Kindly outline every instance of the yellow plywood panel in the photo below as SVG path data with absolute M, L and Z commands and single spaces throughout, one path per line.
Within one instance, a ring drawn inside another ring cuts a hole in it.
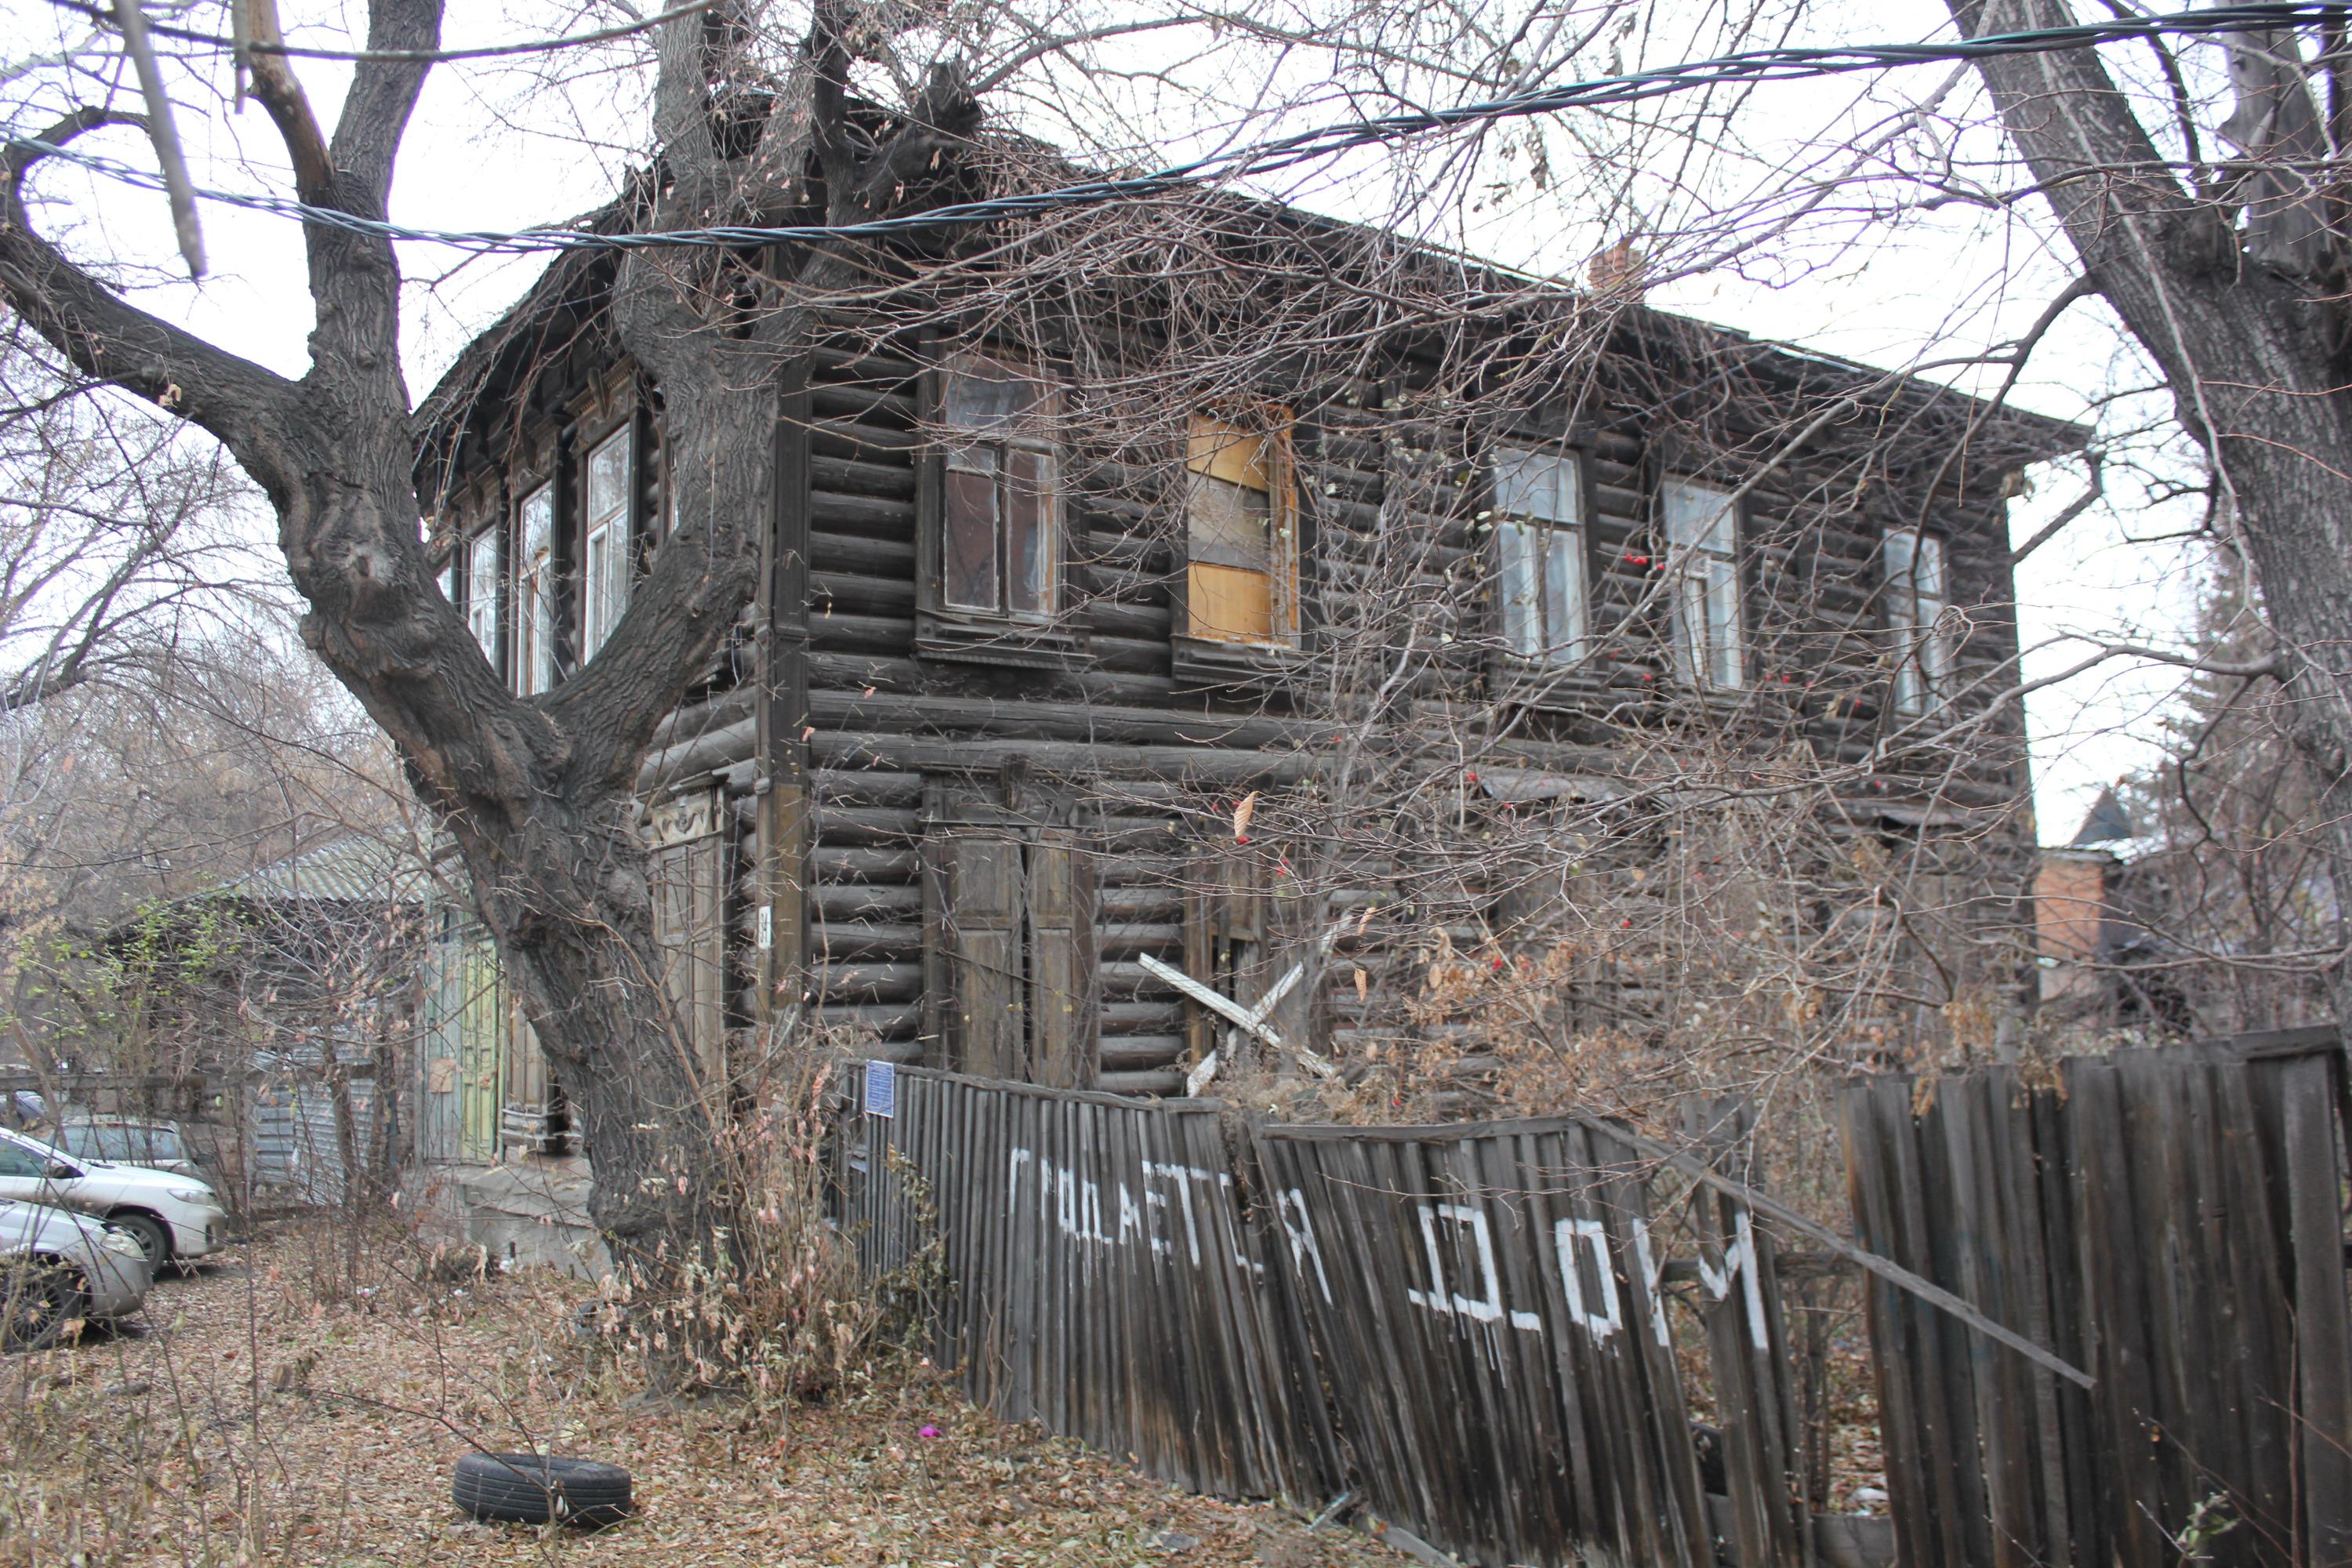
M 1275 614 L 1272 580 L 1267 574 L 1195 561 L 1188 569 L 1187 603 L 1190 635 L 1203 639 L 1260 643 L 1275 640 Z
M 1188 467 L 1194 471 L 1256 490 L 1268 491 L 1273 488 L 1265 453 L 1269 440 L 1265 436 L 1213 417 L 1202 416 L 1193 419 L 1188 444 Z

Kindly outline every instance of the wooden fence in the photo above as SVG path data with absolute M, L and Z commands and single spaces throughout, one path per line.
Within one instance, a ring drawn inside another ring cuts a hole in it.
M 2352 1563 L 2352 1310 L 2347 1307 L 2343 1207 L 2345 1086 L 2342 1053 L 2328 1037 L 2250 1050 L 2180 1047 L 2067 1060 L 2056 1083 L 2030 1083 L 2007 1068 L 1919 1085 L 1901 1077 L 1859 1080 L 1845 1097 L 1849 1170 L 1859 1238 L 2091 1373 L 2087 1391 L 2042 1371 L 1907 1294 L 1874 1283 L 1869 1296 L 1886 1466 L 1904 1562 L 1921 1565 L 2318 1564 Z
M 934 1317 L 938 1359 L 960 1366 L 975 1402 L 1134 1458 L 1149 1473 L 1223 1496 L 1285 1496 L 1309 1509 L 1357 1483 L 1378 1516 L 1475 1563 L 1714 1564 L 1769 1568 L 1803 1562 L 1811 1521 L 1797 1507 L 1791 1395 L 1770 1245 L 1741 1205 L 1675 1187 L 1696 1257 L 1669 1259 L 1652 1221 L 1654 1165 L 1598 1125 L 1563 1120 L 1429 1130 L 1244 1126 L 1208 1100 L 1135 1100 L 902 1068 L 885 1075 L 889 1113 L 850 1117 L 844 1201 L 872 1268 L 895 1268 L 935 1235 L 951 1283 Z M 1704 1489 L 1676 1347 L 1696 1352 L 1711 1370 L 1727 1496 Z M 1664 1279 L 1673 1271 L 1702 1310 L 1679 1340 L 1671 1332 Z
M 1013 1419 L 1029 1419 L 1135 1461 L 1149 1474 L 1218 1496 L 1319 1499 L 1337 1489 L 1338 1460 L 1311 1363 L 1287 1353 L 1268 1235 L 1246 1213 L 1214 1103 L 1194 1100 L 1144 1101 L 902 1068 L 890 1075 L 891 1114 L 852 1117 L 846 1195 L 872 1268 L 896 1268 L 934 1234 L 944 1247 L 948 1285 L 934 1318 L 936 1361 L 961 1368 L 973 1401 Z
M 1845 1096 L 1848 1168 L 1870 1320 L 1894 1524 L 1821 1518 L 1801 1506 L 1822 1451 L 1799 1420 L 1772 1240 L 1747 1205 L 1755 1173 L 1729 1166 L 1746 1130 L 1736 1107 L 1713 1107 L 1685 1139 L 1714 1172 L 1591 1119 L 1403 1129 L 1250 1124 L 1208 1101 L 1139 1100 L 884 1068 L 845 1124 L 843 1202 L 871 1268 L 889 1268 L 939 1239 L 949 1285 L 933 1315 L 939 1359 L 961 1366 L 974 1401 L 1132 1458 L 1151 1474 L 1221 1496 L 1283 1496 L 1306 1508 L 1358 1486 L 1377 1515 L 1470 1562 L 1791 1568 L 1817 1563 L 1971 1568 L 2186 1562 L 2302 1568 L 2352 1563 L 2352 1315 L 2344 1235 L 2350 1089 L 2332 1036 L 2070 1059 L 2050 1082 L 1996 1068 L 1925 1084 L 1896 1076 L 1856 1080 Z M 1702 1458 L 1685 1402 L 1702 1393 L 1719 1428 Z M 2031 1341 L 2040 1364 L 1998 1339 Z
M 1491 1563 L 1563 1562 L 1706 1565 L 1717 1561 L 1717 1522 L 1703 1488 L 1661 1280 L 1665 1259 L 1651 1232 L 1647 1162 L 1599 1129 L 1570 1121 L 1437 1129 L 1260 1127 L 1255 1139 L 1315 1351 L 1321 1356 L 1357 1474 L 1377 1511 L 1428 1539 Z M 1735 1563 L 1763 1565 L 1797 1561 L 1785 1446 L 1750 1441 L 1763 1405 L 1776 1432 L 1789 1395 L 1776 1373 L 1757 1391 L 1752 1372 L 1783 1365 L 1769 1247 L 1740 1211 L 1707 1231 L 1700 1289 L 1730 1332 L 1708 1336 L 1724 1427 L 1742 1439 L 1725 1444 Z

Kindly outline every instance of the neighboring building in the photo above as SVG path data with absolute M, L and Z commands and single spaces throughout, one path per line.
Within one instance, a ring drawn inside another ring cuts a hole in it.
M 2163 933 L 2163 845 L 2158 837 L 2142 832 L 2113 788 L 2103 790 L 2067 847 L 2043 850 L 2034 887 L 2042 1000 L 2057 1022 L 2096 1028 L 2117 1027 L 2178 1037 L 2215 1031 L 2197 1013 L 2186 986 L 2187 973 L 2168 963 L 2183 955 Z
M 1210 838 L 1248 792 L 1293 790 L 1316 772 L 1360 557 L 1397 528 L 1429 549 L 1426 588 L 1454 617 L 1425 700 L 1508 731 L 1513 773 L 1465 793 L 1478 811 L 1606 793 L 1619 772 L 1602 724 L 1745 726 L 1860 770 L 1843 807 L 1856 833 L 1964 837 L 1979 858 L 1950 906 L 1993 900 L 2011 921 L 2030 858 L 2022 725 L 2005 712 L 1956 754 L 1869 769 L 1893 730 L 1981 710 L 2018 653 L 2005 510 L 2021 468 L 2078 447 L 2084 431 L 1636 305 L 1554 387 L 1435 410 L 1415 400 L 1436 374 L 1405 331 L 1374 365 L 1209 389 L 1146 437 L 1086 428 L 1089 364 L 1150 361 L 1149 331 L 1060 321 L 1022 341 L 845 321 L 841 343 L 780 370 L 772 574 L 744 637 L 677 710 L 642 775 L 659 883 L 657 914 L 698 1055 L 723 1070 L 732 1033 L 798 1004 L 897 1060 L 1132 1092 L 1176 1092 L 1223 1025 L 1144 960 L 1251 1003 L 1306 933 L 1284 930 L 1265 883 Z M 674 521 L 658 390 L 619 356 L 603 320 L 610 261 L 564 259 L 467 352 L 421 410 L 420 490 L 436 515 L 446 590 L 518 693 L 543 691 L 595 652 Z M 471 1160 L 560 1139 L 562 1108 L 481 943 L 446 934 L 440 1017 L 462 1020 L 426 1077 L 461 1108 L 442 1147 Z M 1336 982 L 1298 1015 L 1327 1049 L 1378 1002 Z M 1365 236 L 1278 209 L 1251 210 L 1300 252 Z M 1785 455 L 1767 435 L 1811 423 L 1816 437 Z M 1486 276 L 1436 258 L 1468 298 Z M 1440 477 L 1407 450 L 1460 453 Z

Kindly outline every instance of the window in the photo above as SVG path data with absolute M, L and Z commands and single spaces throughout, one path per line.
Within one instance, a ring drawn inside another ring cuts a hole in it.
M 515 674 L 519 694 L 529 696 L 545 692 L 554 685 L 554 643 L 555 626 L 552 569 L 554 508 L 553 486 L 544 483 L 526 495 L 518 510 L 519 555 L 515 585 L 518 637 Z
M 1888 599 L 1887 618 L 1895 640 L 1894 704 L 1898 714 L 1916 718 L 1938 709 L 1948 694 L 1954 651 L 1943 539 L 1914 530 L 1896 530 L 1886 532 L 1883 557 Z
M 467 624 L 495 669 L 500 659 L 500 634 L 499 605 L 501 579 L 499 529 L 488 528 L 474 535 L 466 546 L 465 579 Z
M 1722 689 L 1737 689 L 1745 684 L 1740 594 L 1737 558 L 1737 521 L 1730 492 L 1689 479 L 1669 477 L 1662 488 L 1662 509 L 1665 535 L 1675 559 L 1672 607 L 1674 649 L 1677 671 L 1685 681 Z
M 590 450 L 586 466 L 586 517 L 581 558 L 583 595 L 579 654 L 583 663 L 602 647 L 626 605 L 631 582 L 631 522 L 634 467 L 632 459 L 633 428 L 625 426 Z
M 1188 544 L 1187 609 L 1190 636 L 1201 639 L 1238 644 L 1291 646 L 1297 642 L 1297 509 L 1287 427 L 1255 430 L 1216 416 L 1195 416 L 1188 443 Z
M 0 1177 L 18 1179 L 46 1179 L 50 1161 L 14 1142 L 0 1142 Z
M 1059 408 L 1053 386 L 1019 367 L 977 355 L 964 355 L 952 362 L 944 378 L 942 416 L 948 431 L 940 522 L 940 604 L 950 613 L 1042 620 L 1051 618 L 1058 605 L 1061 555 L 1060 494 L 1057 456 L 1047 424 Z
M 1580 468 L 1575 456 L 1505 447 L 1496 453 L 1495 470 L 1498 579 L 1505 644 L 1511 655 L 1533 662 L 1568 664 L 1580 660 L 1587 651 L 1584 542 Z

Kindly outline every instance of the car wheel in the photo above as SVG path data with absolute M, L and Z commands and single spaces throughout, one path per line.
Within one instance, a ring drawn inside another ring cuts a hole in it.
M 523 1454 L 471 1453 L 457 1460 L 453 1479 L 453 1501 L 473 1518 L 533 1523 L 559 1521 L 591 1528 L 602 1528 L 620 1522 L 634 1511 L 630 1472 L 620 1467 L 567 1457 Z
M 160 1270 L 170 1259 L 172 1251 L 169 1232 L 160 1220 L 142 1213 L 127 1213 L 113 1217 L 109 1222 L 111 1226 L 136 1238 L 152 1266 Z
M 46 1349 L 58 1342 L 67 1324 L 82 1314 L 82 1291 L 68 1269 L 55 1265 L 17 1266 L 0 1272 L 0 1350 L 28 1351 Z

